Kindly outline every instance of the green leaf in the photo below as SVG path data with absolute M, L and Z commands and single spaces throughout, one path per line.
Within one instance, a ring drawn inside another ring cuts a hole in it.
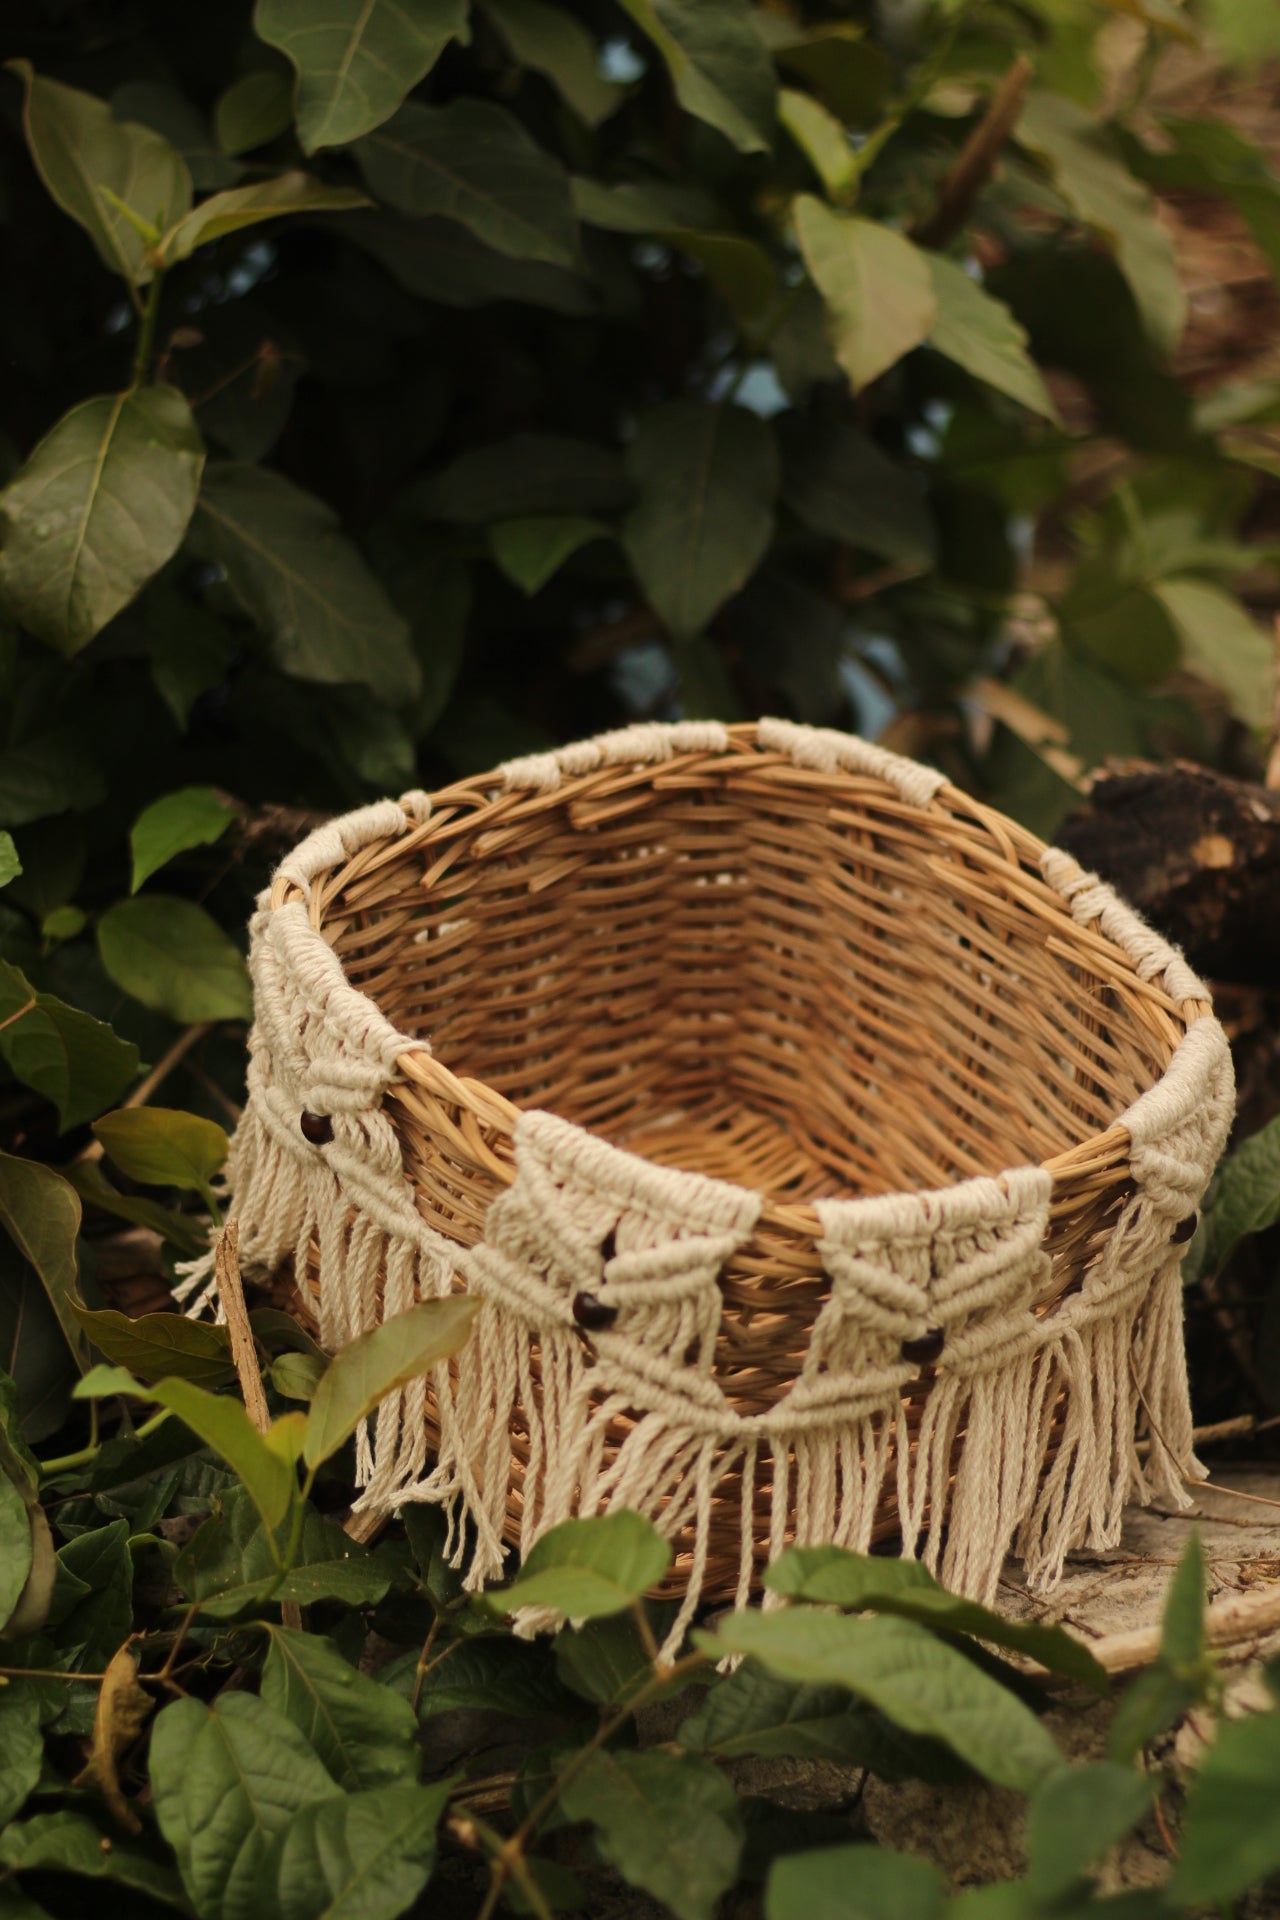
M 789 1854 L 773 1863 L 765 1892 L 765 1920 L 940 1920 L 947 1908 L 947 1885 L 938 1867 L 931 1861 L 863 1844 Z
M 22 873 L 23 869 L 10 833 L 0 831 L 0 887 L 3 887 Z
M 808 529 L 906 569 L 922 572 L 936 564 L 936 534 L 921 477 L 908 466 L 890 458 L 843 413 L 812 409 L 782 423 L 783 499 Z
M 66 1175 L 84 1203 L 114 1216 L 145 1227 L 158 1234 L 185 1257 L 193 1257 L 205 1248 L 206 1234 L 199 1220 L 191 1215 L 180 1213 L 144 1197 L 119 1193 L 108 1181 L 97 1161 L 81 1160 L 70 1163 L 66 1169 Z
M 1219 587 L 1197 579 L 1180 577 L 1161 580 L 1152 589 L 1172 620 L 1180 641 L 1183 665 L 1226 693 L 1232 712 L 1254 731 L 1269 727 L 1275 704 L 1276 664 L 1273 644 L 1236 597 Z
M 695 186 L 650 179 L 609 184 L 590 176 L 575 175 L 571 181 L 576 214 L 584 224 L 616 233 L 646 235 L 713 227 L 718 216 L 715 202 Z
M 764 1583 L 770 1589 L 794 1599 L 904 1617 L 946 1631 L 967 1634 L 1028 1656 L 1047 1669 L 1106 1693 L 1107 1675 L 1084 1644 L 1059 1627 L 1011 1620 L 943 1588 L 925 1566 L 918 1561 L 852 1553 L 837 1547 L 819 1546 L 786 1550 L 767 1570 Z
M 87 1347 L 74 1310 L 80 1301 L 77 1279 L 76 1244 L 81 1215 L 80 1201 L 71 1185 L 51 1167 L 0 1152 L 0 1224 L 42 1284 L 78 1368 L 82 1371 L 87 1363 Z
M 1028 1811 L 1026 1846 L 1030 1863 L 1029 1887 L 1035 1900 L 1047 1904 L 1061 1898 L 1143 1819 L 1154 1797 L 1156 1780 L 1133 1767 L 1102 1761 L 1065 1768 L 1048 1779 L 1033 1798 Z
M 601 1706 L 615 1706 L 626 1701 L 653 1677 L 652 1655 L 631 1609 L 563 1628 L 553 1640 L 557 1675 L 564 1685 L 585 1700 Z M 660 1639 L 665 1628 L 656 1635 Z
M 292 677 L 328 684 L 354 681 L 366 685 L 391 707 L 414 697 L 420 678 L 407 627 L 356 549 L 344 538 L 331 508 L 274 472 L 234 463 L 214 463 L 207 476 L 194 526 L 201 546 L 225 568 L 232 591 L 270 643 L 277 665 Z
M 271 1382 L 276 1391 L 285 1397 L 306 1402 L 310 1401 L 327 1364 L 322 1356 L 303 1353 L 285 1352 L 273 1362 L 270 1369 Z
M 33 1543 L 27 1500 L 7 1469 L 7 1463 L 0 1459 L 0 1633 L 4 1630 L 18 1605 L 31 1572 L 33 1561 Z M 0 1689 L 0 1706 L 6 1696 Z
M 291 1819 L 280 1839 L 273 1862 L 281 1920 L 393 1920 L 412 1909 L 431 1872 L 436 1853 L 436 1829 L 454 1785 L 447 1780 L 427 1787 L 405 1782 L 345 1796 L 337 1807 L 328 1801 L 307 1807 Z
M 270 1538 L 243 1488 L 233 1488 L 223 1497 L 221 1513 L 205 1521 L 175 1562 L 174 1579 L 190 1599 L 199 1600 L 202 1612 L 213 1618 L 227 1618 L 274 1603 L 290 1601 L 301 1606 L 332 1599 L 352 1608 L 375 1603 L 386 1594 L 390 1579 L 383 1563 L 344 1533 L 342 1529 L 306 1505 L 297 1557 L 291 1571 L 281 1581 Z
M 10 1824 L 0 1835 L 0 1865 L 12 1873 L 33 1872 L 67 1873 L 82 1878 L 111 1882 L 185 1913 L 187 1909 L 178 1875 L 117 1835 L 107 1835 L 86 1815 L 69 1809 L 35 1816 L 25 1822 Z M 98 1906 L 96 1902 L 85 1901 L 85 1906 Z
M 25 83 L 24 126 L 31 154 L 45 187 L 60 208 L 88 232 L 103 264 L 135 285 L 144 285 L 153 277 L 145 239 L 121 208 L 126 208 L 146 227 L 163 231 L 183 216 L 191 205 L 192 179 L 182 156 L 160 135 L 143 126 L 116 120 L 105 103 L 91 95 L 36 75 L 27 60 L 7 63 Z
M 657 238 L 698 263 L 733 313 L 748 343 L 766 337 L 781 300 L 781 290 L 774 266 L 763 246 L 740 235 L 682 228 L 662 229 Z
M 444 1713 L 460 1710 L 545 1719 L 577 1720 L 589 1711 L 559 1680 L 545 1644 L 532 1645 L 507 1635 L 471 1639 L 451 1646 L 447 1659 L 432 1663 L 424 1676 L 417 1717 L 424 1721 Z M 411 1652 L 381 1671 L 380 1681 L 406 1701 L 411 1700 L 417 1681 L 418 1653 Z
M 937 317 L 926 342 L 977 378 L 1058 425 L 1059 416 L 1039 370 L 1028 352 L 1026 332 L 1004 303 L 992 296 L 957 263 L 934 253 L 927 256 L 937 303 Z
M 18 1814 L 40 1777 L 43 1751 L 39 1701 L 27 1682 L 26 1686 L 9 1683 L 0 1693 L 0 1828 Z M 6 1614 L 3 1588 L 7 1583 L 8 1568 L 0 1571 L 0 1625 Z M 0 1539 L 4 1540 L 7 1554 L 9 1543 L 2 1498 L 0 1498 Z M 9 1483 L 0 1474 L 0 1496 Z
M 223 1019 L 248 1020 L 252 1014 L 252 993 L 242 953 L 202 906 L 180 897 L 154 893 L 116 901 L 97 923 L 98 953 L 109 978 L 140 1003 L 183 1024 Z
M 304 151 L 349 143 L 387 120 L 434 65 L 450 40 L 467 38 L 467 0 L 319 0 L 258 0 L 253 23 L 260 38 L 283 51 L 297 71 L 296 117 L 299 139 Z
M 698 1635 L 700 1645 L 717 1656 L 741 1654 L 757 1658 L 776 1676 L 803 1683 L 844 1686 L 907 1731 L 940 1740 L 988 1780 L 1027 1792 L 1064 1763 L 1051 1737 L 1024 1704 L 960 1652 L 912 1620 L 884 1617 L 858 1619 L 795 1607 L 772 1613 L 741 1612 L 722 1623 L 716 1636 Z
M 770 426 L 744 408 L 674 400 L 641 416 L 629 453 L 629 466 L 640 499 L 624 521 L 624 544 L 641 587 L 672 635 L 683 640 L 697 636 L 722 603 L 745 583 L 761 559 L 772 537 L 779 472 L 776 445 Z
M 858 177 L 857 155 L 845 129 L 838 119 L 809 94 L 784 88 L 778 96 L 779 119 L 811 164 L 829 195 L 836 200 L 854 188 Z
M 1161 1658 L 1173 1667 L 1192 1669 L 1204 1660 L 1206 1652 L 1205 1610 L 1207 1577 L 1203 1549 L 1198 1528 L 1193 1528 L 1170 1582 L 1162 1615 Z
M 177 1415 L 205 1444 L 213 1448 L 236 1474 L 269 1530 L 278 1527 L 291 1507 L 298 1489 L 293 1461 L 269 1443 L 270 1436 L 259 1433 L 240 1401 L 212 1393 L 183 1378 L 167 1377 L 148 1390 L 148 1397 Z M 295 1420 L 300 1416 L 286 1415 L 283 1420 Z
M 1096 569 L 1087 562 L 1082 566 L 1059 607 L 1062 637 L 1085 649 L 1117 676 L 1140 687 L 1165 678 L 1179 663 L 1179 635 L 1159 594 L 1144 585 L 1133 585 L 1112 571 L 1108 559 L 1102 558 Z
M 865 27 L 854 21 L 829 19 L 802 26 L 793 13 L 775 13 L 758 7 L 754 16 L 758 30 L 779 66 L 799 75 L 840 121 L 854 128 L 870 127 L 885 111 L 894 80 L 894 65 L 885 48 L 867 37 Z
M 263 1700 L 296 1726 L 338 1784 L 349 1791 L 378 1787 L 416 1776 L 419 1762 L 416 1719 L 408 1703 L 386 1686 L 366 1677 L 350 1664 L 330 1639 L 282 1627 L 273 1627 L 260 1690 Z
M 276 68 L 262 68 L 243 74 L 220 95 L 213 110 L 213 130 L 217 147 L 223 155 L 236 156 L 272 142 L 293 124 L 293 90 L 287 75 Z
M 574 552 L 592 541 L 609 535 L 610 530 L 603 522 L 579 516 L 534 515 L 500 522 L 490 527 L 488 537 L 491 552 L 504 573 L 527 595 L 536 594 Z
M 89 399 L 67 413 L 43 438 L 0 498 L 0 606 L 32 633 L 67 655 L 78 653 L 177 552 L 193 513 L 204 462 L 203 445 L 185 398 L 172 387 L 159 385 Z
M 845 1766 L 868 1768 L 886 1781 L 918 1778 L 940 1784 L 954 1784 L 968 1777 L 960 1762 L 934 1741 L 905 1733 L 861 1702 L 852 1702 L 843 1687 L 800 1685 L 778 1679 L 750 1661 L 712 1687 L 701 1706 L 680 1726 L 680 1745 L 726 1759 L 750 1756 L 832 1761 Z
M 136 1076 L 140 1059 L 136 1046 L 120 1039 L 108 1025 L 50 995 L 36 992 L 17 968 L 0 960 L 0 1054 L 16 1078 L 51 1101 L 58 1110 L 60 1130 L 65 1132 L 99 1113 L 123 1092 Z
M 138 817 L 130 836 L 132 859 L 131 892 L 136 893 L 144 881 L 179 854 L 192 848 L 216 843 L 239 812 L 236 804 L 211 787 L 191 786 L 151 802 Z
M 552 1607 L 575 1621 L 619 1612 L 641 1598 L 662 1576 L 671 1562 L 671 1547 L 649 1520 L 635 1512 L 624 1510 L 611 1514 L 571 1520 L 549 1530 L 532 1546 L 513 1585 L 489 1595 L 492 1606 L 507 1614 L 525 1605 Z
M 223 1694 L 212 1708 L 193 1698 L 178 1699 L 158 1713 L 151 1738 L 150 1766 L 155 1812 L 162 1834 L 174 1850 L 182 1880 L 201 1920 L 261 1920 L 264 1891 L 270 1900 L 276 1885 L 274 1845 L 303 1809 L 324 1802 L 332 1818 L 340 1792 L 305 1739 L 288 1720 L 260 1698 L 243 1692 Z
M 209 197 L 164 234 L 159 248 L 167 268 L 187 258 L 196 250 L 224 236 L 285 215 L 331 213 L 369 206 L 368 197 L 353 189 L 331 186 L 297 169 L 274 178 L 226 190 Z
M 179 1378 L 210 1389 L 229 1384 L 236 1376 L 227 1327 L 191 1320 L 178 1313 L 151 1313 L 132 1318 L 115 1310 L 91 1311 L 77 1308 L 77 1318 L 94 1346 L 113 1364 L 128 1369 L 135 1378 L 148 1383 L 167 1378 Z
M 938 318 L 938 305 L 928 258 L 906 238 L 881 223 L 835 212 L 810 195 L 798 196 L 792 213 L 799 247 L 826 307 L 828 331 L 834 351 L 856 394 L 928 337 Z
M 1280 22 L 1269 8 L 1256 6 L 1253 0 L 1208 0 L 1203 13 L 1214 44 L 1231 64 L 1252 67 L 1280 52 Z
M 485 11 L 496 24 L 516 62 L 546 77 L 588 127 L 595 127 L 616 110 L 625 96 L 624 88 L 604 78 L 599 70 L 596 41 L 592 33 L 569 13 L 542 0 L 483 0 Z
M 559 435 L 517 434 L 497 442 L 475 447 L 432 476 L 417 494 L 416 502 L 428 516 L 467 526 L 549 515 L 578 517 L 611 512 L 629 504 L 632 494 L 623 463 L 614 449 Z
M 1225 1912 L 1237 1896 L 1280 1871 L 1280 1713 L 1273 1711 L 1242 1720 L 1221 1722 L 1216 1741 L 1203 1760 L 1190 1788 L 1179 1844 L 1179 1854 L 1168 1890 L 1171 1899 L 1195 1910 L 1212 1903 Z
M 424 1301 L 352 1340 L 329 1365 L 315 1389 L 308 1416 L 304 1456 L 308 1467 L 315 1467 L 335 1453 L 388 1394 L 425 1374 L 464 1345 L 479 1304 L 476 1299 L 462 1296 Z
M 1206 1271 L 1217 1274 L 1243 1239 L 1264 1231 L 1280 1220 L 1280 1115 L 1250 1135 L 1221 1161 L 1212 1189 L 1212 1202 L 1205 1211 L 1204 1222 L 1207 1240 L 1203 1265 Z
M 600 307 L 596 291 L 581 273 L 500 253 L 477 239 L 468 229 L 446 219 L 413 220 L 389 211 L 376 211 L 351 224 L 351 239 L 368 250 L 407 291 L 431 303 L 466 310 L 501 302 L 514 302 L 567 315 L 595 315 Z
M 146 1387 L 125 1367 L 104 1363 L 93 1364 L 77 1383 L 72 1398 L 83 1399 L 96 1399 L 122 1394 L 131 1394 L 147 1398 Z
M 204 1193 L 227 1159 L 230 1142 L 222 1127 L 188 1111 L 147 1106 L 122 1109 L 106 1115 L 94 1124 L 94 1133 L 121 1173 L 144 1184 L 175 1187 Z
M 1029 95 L 1014 137 L 1041 159 L 1074 214 L 1103 238 L 1128 282 L 1150 338 L 1164 353 L 1171 352 L 1180 335 L 1186 318 L 1186 301 L 1179 277 L 1172 241 L 1156 217 L 1152 196 L 1123 164 L 1108 128 L 1064 95 L 1038 90 Z
M 74 1537 L 57 1552 L 58 1576 L 49 1613 L 47 1630 L 60 1647 L 71 1650 L 71 1665 L 90 1671 L 102 1671 L 131 1633 L 133 1568 L 129 1550 L 130 1522 L 119 1518 L 108 1525 Z M 77 1687 L 71 1699 L 71 1709 L 80 1709 L 85 1717 L 72 1730 L 87 1733 L 93 1727 L 95 1697 Z
M 355 153 L 371 190 L 381 199 L 411 216 L 440 216 L 462 224 L 488 246 L 513 257 L 571 268 L 578 262 L 578 236 L 569 177 L 558 161 L 535 143 L 515 116 L 487 101 L 467 97 L 438 108 L 409 103 L 383 128 L 360 141 Z
M 655 45 L 670 74 L 677 99 L 686 112 L 718 129 L 740 152 L 765 152 L 771 147 L 776 108 L 776 85 L 771 64 L 746 0 L 722 0 L 710 7 L 702 0 L 622 0 L 626 11 Z
M 596 1751 L 562 1791 L 559 1803 L 570 1821 L 591 1821 L 601 1855 L 631 1883 L 664 1903 L 681 1920 L 710 1920 L 720 1896 L 735 1882 L 742 1845 L 742 1823 L 735 1790 L 715 1766 L 693 1755 Z

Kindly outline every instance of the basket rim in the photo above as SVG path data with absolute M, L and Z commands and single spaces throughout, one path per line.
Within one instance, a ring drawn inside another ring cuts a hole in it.
M 937 814 L 985 830 L 1011 870 L 1033 870 L 1067 910 L 1076 940 L 1083 938 L 1098 959 L 1121 957 L 1133 987 L 1143 982 L 1175 1032 L 1164 1069 L 1112 1123 L 1037 1164 L 1055 1182 L 1114 1172 L 1116 1160 L 1201 1090 L 1209 1056 L 1228 1049 L 1208 991 L 1177 949 L 1147 925 L 1107 884 L 1015 821 L 958 788 L 940 772 L 853 735 L 782 720 L 724 724 L 716 722 L 646 723 L 505 763 L 430 793 L 418 789 L 353 810 L 314 829 L 283 859 L 259 897 L 255 926 L 270 918 L 287 935 L 291 958 L 341 981 L 343 1002 L 388 1070 L 390 1087 L 397 1077 L 471 1118 L 465 1130 L 466 1151 L 505 1186 L 515 1178 L 514 1163 L 494 1152 L 482 1129 L 511 1140 L 522 1117 L 543 1111 L 520 1105 L 483 1081 L 456 1075 L 435 1055 L 430 1040 L 400 1034 L 371 996 L 352 984 L 323 930 L 327 906 L 347 885 L 450 827 L 474 832 L 478 813 L 498 813 L 504 824 L 522 821 L 607 777 L 615 785 L 628 768 L 640 780 L 693 774 L 701 764 L 744 755 L 826 779 L 842 776 L 880 788 L 879 797 L 918 815 Z M 761 1201 L 760 1221 L 815 1240 L 823 1230 L 814 1202 L 777 1198 L 729 1180 L 715 1180 L 716 1187 Z M 618 1169 L 656 1164 L 557 1114 L 558 1121 L 618 1160 Z M 900 1190 L 915 1197 L 951 1193 L 966 1181 Z M 1014 1167 L 977 1177 L 1000 1179 Z

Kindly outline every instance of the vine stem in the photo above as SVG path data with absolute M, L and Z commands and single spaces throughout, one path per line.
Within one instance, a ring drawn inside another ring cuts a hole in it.
M 144 385 L 149 371 L 153 352 L 164 273 L 161 269 L 155 267 L 145 302 L 141 309 L 137 339 L 131 377 L 131 388 L 136 389 Z

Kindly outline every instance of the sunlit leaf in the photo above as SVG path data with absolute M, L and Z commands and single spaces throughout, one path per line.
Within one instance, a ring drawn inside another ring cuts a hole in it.
M 95 1134 L 121 1173 L 144 1184 L 170 1186 L 203 1193 L 228 1156 L 229 1142 L 225 1131 L 215 1123 L 184 1110 L 147 1106 L 122 1109 L 102 1117 L 95 1125 Z
M 901 234 L 880 223 L 831 210 L 813 196 L 799 195 L 792 214 L 800 249 L 825 305 L 832 347 L 856 394 L 928 337 L 938 318 L 938 303 L 927 257 Z
M 97 927 L 98 950 L 105 970 L 114 982 L 139 1002 L 182 1023 L 251 1017 L 252 994 L 242 952 L 202 906 L 180 897 L 151 893 L 117 901 L 101 918 Z
M 840 121 L 809 94 L 784 88 L 779 95 L 779 118 L 811 164 L 829 195 L 837 200 L 853 186 L 857 179 L 858 167 L 856 151 Z
M 225 190 L 207 198 L 164 234 L 159 250 L 167 267 L 187 258 L 192 252 L 228 234 L 286 215 L 330 213 L 368 206 L 367 197 L 352 189 L 328 185 L 297 169 L 269 180 Z
M 671 1562 L 671 1546 L 644 1515 L 624 1510 L 612 1514 L 569 1520 L 549 1530 L 530 1549 L 513 1584 L 489 1596 L 491 1606 L 507 1614 L 525 1606 L 551 1607 L 574 1620 L 610 1615 L 629 1607 L 659 1581 Z
M 780 1678 L 811 1684 L 839 1685 L 870 1703 L 903 1729 L 941 1741 L 976 1770 L 997 1784 L 1029 1791 L 1065 1762 L 1048 1733 L 1023 1702 L 957 1650 L 914 1621 L 887 1617 L 853 1618 L 805 1607 L 771 1612 L 740 1612 L 721 1623 L 716 1636 L 698 1635 L 701 1644 L 717 1655 L 752 1655 Z
M 928 336 L 928 343 L 982 381 L 1057 424 L 1058 415 L 1041 374 L 1029 354 L 1026 332 L 1007 308 L 953 261 L 931 253 L 928 262 L 938 306 L 937 318 Z
M 913 1560 L 852 1553 L 837 1547 L 790 1548 L 768 1568 L 764 1581 L 770 1589 L 794 1599 L 904 1617 L 950 1632 L 968 1634 L 1026 1655 L 1048 1669 L 1105 1692 L 1107 1676 L 1083 1643 L 1061 1628 L 1037 1622 L 1012 1620 L 942 1587 L 923 1564 Z
M 678 102 L 686 112 L 716 127 L 743 153 L 767 151 L 772 142 L 776 103 L 776 82 L 747 0 L 721 0 L 713 7 L 701 0 L 621 0 L 627 12 L 655 46 L 668 69 Z
M 11 835 L 6 832 L 0 832 L 0 887 L 4 886 L 21 874 L 23 870 Z
M 210 1389 L 227 1384 L 236 1377 L 227 1327 L 191 1320 L 178 1313 L 153 1313 L 132 1318 L 113 1309 L 98 1311 L 76 1309 L 79 1322 L 93 1344 L 112 1364 L 126 1369 L 140 1381 L 151 1382 L 166 1378 L 181 1378 Z
M 1064 95 L 1037 89 L 1031 94 L 1018 123 L 1015 138 L 1045 163 L 1058 189 L 1080 220 L 1098 232 L 1110 247 L 1130 287 L 1151 339 L 1164 352 L 1173 350 L 1186 318 L 1186 302 L 1170 237 L 1157 218 L 1150 193 L 1125 166 L 1106 126 Z
M 474 1298 L 461 1296 L 424 1301 L 350 1341 L 329 1365 L 316 1387 L 308 1414 L 305 1459 L 313 1468 L 336 1452 L 386 1396 L 408 1382 L 426 1375 L 434 1365 L 458 1351 L 466 1341 L 479 1304 Z
M 181 155 L 159 134 L 137 123 L 116 120 L 107 104 L 90 94 L 37 75 L 25 59 L 8 63 L 25 84 L 24 126 L 30 151 L 44 184 L 58 206 L 88 232 L 104 264 L 138 286 L 151 280 L 146 240 L 122 210 L 122 204 L 144 225 L 163 232 L 187 212 L 192 198 L 192 178 Z
M 296 121 L 303 151 L 348 143 L 385 121 L 431 69 L 450 40 L 467 38 L 468 0 L 258 0 L 253 21 L 259 37 L 287 55 L 297 72 Z
M 204 462 L 203 444 L 186 401 L 173 387 L 159 385 L 89 399 L 71 410 L 50 430 L 0 497 L 0 604 L 18 622 L 63 653 L 76 654 L 127 604 L 176 552 L 191 519 Z
M 235 803 L 208 786 L 185 788 L 151 802 L 138 817 L 130 836 L 132 859 L 131 891 L 136 893 L 145 880 L 179 854 L 195 847 L 212 844 L 221 837 L 238 811 Z

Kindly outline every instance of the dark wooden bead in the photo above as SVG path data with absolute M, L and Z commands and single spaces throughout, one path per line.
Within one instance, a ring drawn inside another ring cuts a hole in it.
M 1171 1238 L 1173 1243 L 1180 1244 L 1190 1240 L 1195 1233 L 1198 1222 L 1198 1212 L 1193 1212 L 1177 1223 L 1172 1232 Z
M 300 1129 L 304 1138 L 312 1145 L 321 1146 L 333 1140 L 333 1124 L 330 1116 L 317 1114 L 309 1111 L 302 1111 L 300 1118 Z
M 945 1344 L 945 1331 L 941 1328 L 931 1328 L 918 1338 L 904 1341 L 901 1346 L 901 1356 L 905 1361 L 922 1366 L 936 1361 L 941 1354 Z
M 602 1263 L 606 1264 L 616 1257 L 617 1250 L 616 1243 L 616 1230 L 611 1228 L 607 1233 L 601 1245 L 600 1254 Z
M 612 1325 L 617 1317 L 618 1309 L 589 1292 L 583 1291 L 574 1296 L 571 1308 L 575 1321 L 586 1331 L 602 1330 Z

